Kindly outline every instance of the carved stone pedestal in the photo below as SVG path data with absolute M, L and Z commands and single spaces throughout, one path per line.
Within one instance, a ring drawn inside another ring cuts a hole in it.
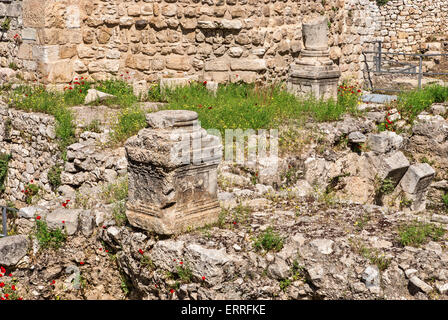
M 168 235 L 180 233 L 194 228 L 217 222 L 220 211 L 217 195 L 217 168 L 222 156 L 222 147 L 217 136 L 208 135 L 206 131 L 199 126 L 197 113 L 190 111 L 167 110 L 146 115 L 148 128 L 142 129 L 137 136 L 129 138 L 125 145 L 128 162 L 129 186 L 129 195 L 126 214 L 131 225 L 160 234 Z
M 340 73 L 338 66 L 334 65 L 329 57 L 328 38 L 328 25 L 326 17 L 310 18 L 304 21 L 302 30 L 305 49 L 301 51 L 300 55 L 295 64 L 291 66 L 287 87 L 288 91 L 298 96 L 305 96 L 310 94 L 314 96 L 318 99 L 322 98 L 327 99 L 332 98 L 337 100 L 337 90 Z

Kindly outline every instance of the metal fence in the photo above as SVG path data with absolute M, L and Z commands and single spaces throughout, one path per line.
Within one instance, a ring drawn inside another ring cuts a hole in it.
M 401 91 L 400 89 L 378 88 L 373 87 L 372 75 L 376 76 L 388 74 L 391 75 L 413 75 L 418 77 L 418 88 L 422 89 L 422 81 L 423 77 L 440 76 L 448 76 L 448 72 L 423 72 L 423 61 L 433 59 L 436 57 L 448 57 L 448 54 L 419 54 L 386 52 L 382 47 L 382 41 L 375 41 L 376 47 L 374 51 L 363 51 L 365 70 L 364 70 L 367 75 L 367 80 L 370 90 L 375 91 L 392 91 L 394 92 Z M 407 62 L 406 58 L 415 60 L 413 61 Z M 403 58 L 400 60 L 397 58 Z
M 10 211 L 18 211 L 17 209 L 4 206 L 0 206 L 0 208 L 2 212 L 2 232 L 0 235 L 0 237 L 5 237 L 8 235 L 7 226 L 7 212 Z

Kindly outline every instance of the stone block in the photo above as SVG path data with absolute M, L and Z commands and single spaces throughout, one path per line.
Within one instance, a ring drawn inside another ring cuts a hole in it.
M 189 71 L 191 68 L 191 58 L 187 56 L 173 56 L 175 55 L 167 57 L 166 62 L 166 68 L 169 69 L 181 71 Z
M 27 0 L 23 2 L 22 17 L 23 15 L 23 27 L 30 27 L 37 28 L 45 26 L 45 15 L 43 14 L 45 11 L 45 1 L 39 0 Z
M 408 169 L 410 165 L 408 160 L 401 151 L 392 154 L 382 155 L 375 155 L 371 153 L 367 154 L 373 166 L 376 168 L 377 172 L 378 178 L 383 179 L 390 179 L 397 185 Z
M 399 150 L 403 143 L 403 137 L 402 137 L 394 132 L 388 131 L 384 131 L 378 134 L 370 134 L 367 141 L 367 145 L 370 150 L 377 153 L 385 153 L 394 150 Z
M 50 230 L 61 229 L 65 229 L 67 235 L 71 235 L 75 234 L 78 228 L 79 221 L 79 215 L 84 211 L 81 209 L 68 209 L 60 208 L 62 209 L 57 209 L 49 213 L 46 217 L 46 222 Z
M 419 163 L 421 164 L 416 164 L 409 167 L 405 174 L 400 182 L 400 184 L 403 190 L 404 191 L 411 194 L 416 194 L 425 191 L 431 183 L 435 175 L 435 171 L 429 164 L 425 163 Z
M 229 69 L 229 60 L 227 59 L 217 59 L 211 61 L 205 62 L 204 66 L 204 70 L 207 71 L 228 71 Z
M 236 60 L 232 60 L 231 65 L 231 70 L 236 71 L 236 70 L 243 71 L 262 71 L 266 70 L 267 66 L 266 61 L 263 59 L 240 59 Z
M 22 39 L 24 40 L 28 40 L 33 41 L 37 39 L 37 34 L 36 29 L 32 28 L 23 28 L 22 31 Z
M 69 60 L 58 60 L 60 61 L 44 64 L 44 71 L 47 77 L 49 83 L 66 83 L 72 81 L 74 73 L 72 65 Z
M 70 29 L 80 28 L 81 24 L 80 23 L 80 10 L 78 5 L 68 5 L 66 9 L 66 16 L 65 14 L 66 20 L 66 26 L 69 30 Z
M 26 254 L 28 250 L 28 237 L 24 235 L 15 235 L 13 236 L 9 236 L 0 238 L 0 265 L 5 267 L 12 266 L 16 265 Z
M 126 154 L 128 162 L 129 184 L 129 199 L 126 213 L 129 221 L 132 225 L 146 230 L 168 235 L 180 233 L 189 229 L 206 225 L 217 221 L 220 210 L 217 198 L 217 167 L 221 159 L 222 147 L 217 137 L 208 135 L 206 131 L 199 126 L 197 113 L 190 111 L 168 110 L 147 114 L 148 128 L 142 129 L 137 136 L 131 137 L 125 144 Z

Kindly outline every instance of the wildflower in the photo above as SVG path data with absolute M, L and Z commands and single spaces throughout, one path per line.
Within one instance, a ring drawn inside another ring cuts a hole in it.
M 209 110 L 213 108 L 212 107 L 208 107 Z
M 174 289 L 172 289 L 171 288 L 170 293 L 174 293 Z
M 65 208 L 67 204 L 66 203 L 62 203 L 62 206 Z
M 41 219 L 41 216 L 37 216 L 36 219 L 39 220 Z
M 5 273 L 6 271 L 4 267 L 0 267 L 0 271 L 1 273 Z
M 82 89 L 80 89 L 79 92 L 82 93 Z
M 86 263 L 82 261 L 78 263 L 81 265 L 84 265 Z
M 51 285 L 55 285 L 55 280 L 52 280 Z
M 144 251 L 141 249 L 137 250 L 139 251 L 139 253 L 143 255 Z
M 202 280 L 205 280 L 206 277 L 204 276 L 202 276 Z
M 62 223 L 65 224 L 65 221 L 63 219 Z
M 1 282 L 0 284 L 0 288 L 3 288 L 5 286 L 4 282 Z
M 11 288 L 13 291 L 16 291 L 16 289 L 15 285 L 12 285 Z
M 182 261 L 179 262 L 182 266 L 183 262 Z

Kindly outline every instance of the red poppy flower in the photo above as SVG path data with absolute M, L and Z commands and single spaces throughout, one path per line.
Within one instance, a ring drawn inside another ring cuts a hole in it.
M 141 249 L 137 250 L 139 251 L 139 253 L 143 255 L 144 251 Z
M 55 284 L 55 280 L 54 279 L 51 283 L 51 285 L 54 285 Z
M 106 253 L 110 252 L 108 251 L 110 250 L 105 250 Z
M 18 300 L 23 300 L 23 298 L 21 297 L 19 297 Z
M 4 282 L 1 282 L 0 284 L 0 288 L 3 288 L 5 286 Z
M 182 261 L 178 263 L 180 263 L 182 266 L 183 262 Z
M 4 267 L 0 267 L 0 271 L 1 273 L 5 273 L 6 271 Z
M 11 273 L 7 276 L 12 277 L 12 273 Z
M 202 276 L 202 280 L 205 280 L 206 277 L 204 276 Z
M 62 206 L 65 207 L 66 207 L 67 204 L 66 203 L 62 203 Z
M 79 92 L 82 93 L 82 90 L 80 88 Z
M 104 229 L 106 229 L 106 226 L 104 225 L 101 227 Z
M 14 292 L 16 289 L 15 285 L 12 285 L 11 288 Z
M 41 216 L 37 216 L 36 219 L 39 220 L 41 219 Z
M 65 221 L 62 221 L 63 224 L 65 224 Z
M 99 248 L 100 251 L 102 251 L 102 248 Z
M 29 181 L 32 183 L 35 181 L 33 180 Z
M 82 261 L 78 263 L 81 265 L 83 265 L 86 264 Z
M 170 293 L 174 293 L 174 289 L 172 289 L 171 288 Z

